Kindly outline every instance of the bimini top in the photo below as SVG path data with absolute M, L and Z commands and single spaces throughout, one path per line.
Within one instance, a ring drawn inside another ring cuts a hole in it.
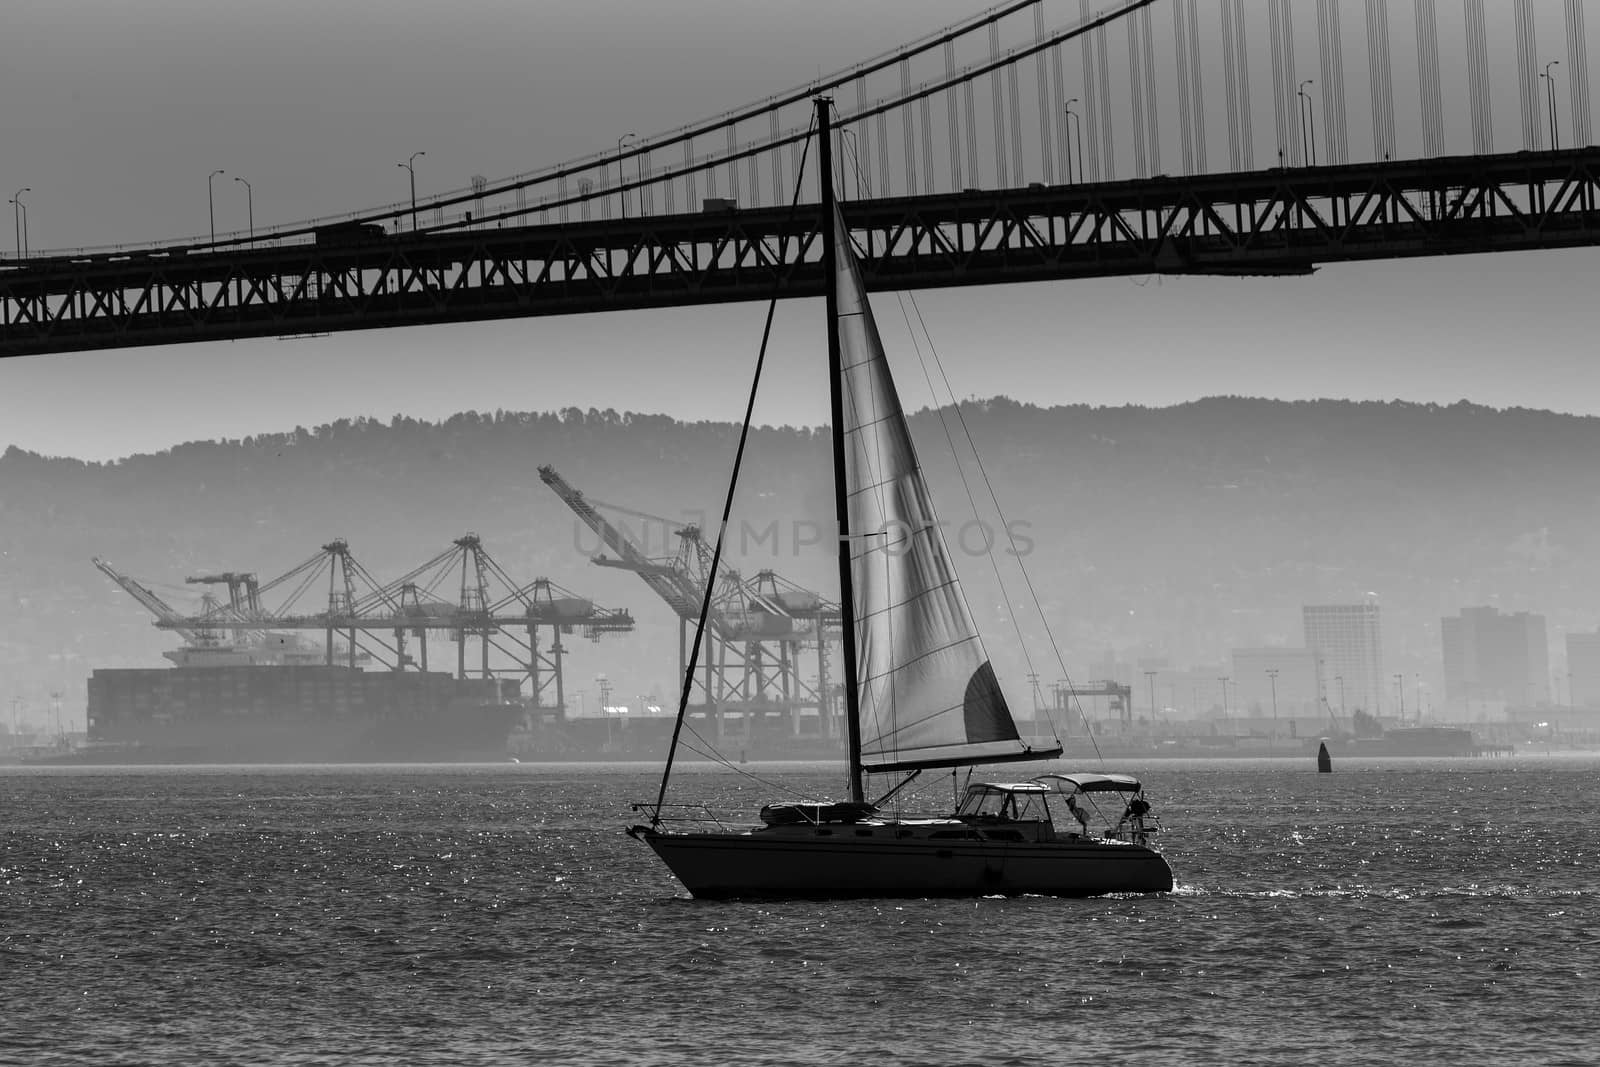
M 1069 794 L 1079 792 L 1103 792 L 1142 793 L 1142 785 L 1135 777 L 1125 774 L 1076 773 L 1068 775 L 1060 774 L 1047 774 L 1036 777 L 1032 781 L 1053 792 Z
M 966 796 L 1008 793 L 1022 793 L 1043 794 L 1051 791 L 1049 786 L 1036 779 L 1030 782 L 1018 783 L 991 782 L 970 784 L 966 791 Z

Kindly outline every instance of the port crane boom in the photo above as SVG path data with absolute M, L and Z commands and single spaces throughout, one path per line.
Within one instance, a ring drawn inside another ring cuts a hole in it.
M 726 711 L 741 721 L 747 736 L 753 718 L 787 718 L 795 736 L 802 734 L 801 713 L 815 711 L 815 730 L 833 735 L 838 729 L 828 682 L 830 645 L 838 639 L 839 608 L 763 569 L 751 582 L 725 563 L 711 570 L 713 553 L 694 524 L 675 530 L 680 549 L 674 557 L 652 559 L 632 536 L 602 515 L 596 504 L 548 465 L 539 467 L 540 477 L 616 556 L 596 556 L 593 564 L 633 571 L 672 609 L 679 622 L 678 678 L 689 676 L 689 637 L 710 591 L 703 665 L 696 664 L 693 682 L 704 698 L 706 712 L 714 717 L 719 738 L 726 739 Z M 817 662 L 814 684 L 801 679 L 801 648 L 813 644 Z
M 185 617 L 157 594 L 134 579 L 118 571 L 107 562 L 98 557 L 93 557 L 92 562 L 97 568 L 156 617 L 158 627 L 175 631 L 189 644 L 197 646 L 215 646 L 219 640 L 215 631 L 210 629 L 187 626 Z

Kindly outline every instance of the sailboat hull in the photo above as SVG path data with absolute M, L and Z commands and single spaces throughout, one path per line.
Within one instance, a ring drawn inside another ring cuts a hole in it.
M 972 896 L 1033 894 L 1074 896 L 1171 891 L 1172 870 L 1159 852 L 1142 845 L 1084 837 L 1049 841 L 944 840 L 917 833 L 896 837 L 892 828 L 881 827 L 866 836 L 847 826 L 830 833 L 757 830 L 749 833 L 671 832 L 637 826 L 629 832 L 648 843 L 694 898 L 701 899 Z

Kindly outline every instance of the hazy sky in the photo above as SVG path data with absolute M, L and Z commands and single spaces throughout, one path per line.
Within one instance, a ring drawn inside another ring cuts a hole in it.
M 401 200 L 408 190 L 398 163 L 416 150 L 419 193 L 461 187 L 474 172 L 497 178 L 608 148 L 624 133 L 651 134 L 789 87 L 924 34 L 987 5 L 939 0 L 770 2 L 461 0 L 450 5 L 410 2 L 7 0 L 0 35 L 0 193 L 28 186 L 30 244 L 37 249 L 170 239 L 207 231 L 207 173 L 225 167 L 215 186 L 218 230 L 244 226 L 244 177 L 252 183 L 258 227 Z M 1333 266 L 1308 279 L 1130 279 L 923 292 L 916 297 L 958 394 L 1006 394 L 1040 403 L 1171 404 L 1210 394 L 1485 402 L 1600 415 L 1600 374 L 1588 352 L 1593 251 Z M 0 361 L 0 445 L 100 459 L 196 439 L 280 430 L 354 415 L 441 417 L 466 408 L 614 407 L 694 418 L 738 418 L 764 309 L 745 305 L 342 334 L 309 340 L 207 344 Z M 819 422 L 825 417 L 820 306 L 796 301 L 779 309 L 773 385 L 757 416 L 768 422 Z M 875 298 L 891 348 L 913 360 L 895 296 Z M 1542 55 L 1563 56 L 1559 3 L 1540 2 Z M 1467 112 L 1452 92 L 1462 64 L 1447 56 L 1444 67 L 1453 151 Z M 1498 146 L 1515 149 L 1515 99 L 1497 103 Z M 900 374 L 910 405 L 928 399 L 913 362 Z M 1350 101 L 1352 155 L 1360 155 L 1366 104 Z M 1360 5 L 1344 4 L 1347 48 L 1361 35 Z M 1065 21 L 1077 4 L 1048 0 L 1048 21 Z M 1364 90 L 1364 61 L 1348 56 L 1349 78 Z M 1396 87 L 1405 150 L 1407 97 Z M 1314 37 L 1298 61 L 1314 74 Z M 1440 25 L 1460 22 L 1459 9 L 1444 5 Z M 1395 68 L 1415 66 L 1397 39 Z M 1309 8 L 1298 30 L 1315 33 Z

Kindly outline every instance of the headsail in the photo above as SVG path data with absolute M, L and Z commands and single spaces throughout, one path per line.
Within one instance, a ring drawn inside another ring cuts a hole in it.
M 1020 738 L 964 599 L 913 445 L 843 222 L 836 209 L 833 219 L 837 252 L 837 330 L 841 355 L 846 477 L 859 686 L 862 767 L 872 771 L 1046 758 L 1061 749 L 1033 749 Z

